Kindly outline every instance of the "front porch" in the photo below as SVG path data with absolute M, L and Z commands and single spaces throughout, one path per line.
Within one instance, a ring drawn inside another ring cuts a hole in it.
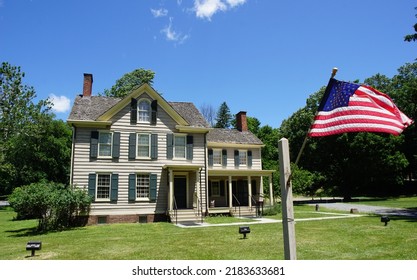
M 271 206 L 273 199 L 273 195 L 272 176 L 273 170 L 209 170 L 208 177 L 208 201 L 209 203 L 208 214 L 224 214 L 228 213 L 234 216 L 257 216 L 257 209 L 263 206 L 264 191 L 263 188 L 263 177 L 267 175 L 269 182 L 269 193 Z

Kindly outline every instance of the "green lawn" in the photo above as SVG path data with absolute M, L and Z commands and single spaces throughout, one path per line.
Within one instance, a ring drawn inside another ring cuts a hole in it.
M 194 228 L 181 228 L 169 223 L 135 224 L 116 224 L 91 226 L 59 232 L 55 232 L 39 235 L 32 232 L 38 221 L 12 221 L 15 214 L 10 208 L 0 208 L 0 260 L 26 260 L 31 253 L 25 250 L 26 242 L 30 240 L 42 240 L 42 250 L 36 253 L 35 259 L 60 260 L 199 260 L 271 260 L 284 258 L 282 223 L 262 224 L 249 224 L 251 232 L 244 240 L 238 232 L 238 225 Z M 297 258 L 311 260 L 417 260 L 417 220 L 397 217 L 392 219 L 388 226 L 383 226 L 378 216 L 365 216 L 361 217 L 329 220 L 300 221 L 296 223 Z M 295 218 L 302 218 L 328 216 L 314 211 L 314 206 L 295 206 Z M 392 205 L 402 205 L 417 206 L 417 197 L 393 200 Z M 241 222 L 241 219 L 220 217 L 221 221 L 211 217 L 207 223 Z M 280 214 L 272 218 L 282 219 Z

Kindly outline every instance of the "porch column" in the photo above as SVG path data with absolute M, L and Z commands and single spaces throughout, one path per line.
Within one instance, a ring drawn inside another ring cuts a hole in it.
M 268 176 L 269 180 L 269 184 L 270 200 L 270 206 L 273 206 L 274 202 L 273 204 L 273 189 L 272 174 L 271 174 Z
M 248 202 L 249 207 L 252 207 L 252 187 L 251 176 L 249 176 L 247 177 L 248 183 L 248 194 L 249 204 Z
M 193 202 L 194 200 L 193 207 L 199 209 L 200 205 L 199 206 L 200 201 L 199 203 L 200 198 L 199 200 L 200 181 L 199 174 L 199 170 L 196 170 L 195 174 L 196 182 L 195 189 L 193 197 Z
M 233 201 L 232 186 L 232 177 L 230 176 L 228 177 L 229 183 L 228 189 L 229 193 L 229 204 L 228 204 L 230 209 L 232 209 L 233 205 Z
M 173 176 L 173 170 L 171 169 L 169 169 L 169 188 L 168 205 L 169 211 L 172 211 L 173 209 L 173 200 L 174 192 L 173 187 L 174 189 Z

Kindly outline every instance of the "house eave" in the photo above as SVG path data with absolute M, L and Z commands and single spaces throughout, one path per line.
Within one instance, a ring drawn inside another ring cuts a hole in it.
M 208 133 L 213 128 L 200 127 L 196 127 L 180 125 L 176 125 L 175 127 L 179 132 L 190 133 Z
M 261 148 L 265 146 L 265 144 L 254 144 L 236 143 L 228 143 L 212 142 L 208 142 L 207 144 L 208 148 L 235 148 L 248 149 Z
M 103 128 L 108 127 L 112 125 L 112 121 L 103 121 L 85 120 L 74 120 L 68 119 L 67 122 L 69 124 L 78 127 L 96 127 Z

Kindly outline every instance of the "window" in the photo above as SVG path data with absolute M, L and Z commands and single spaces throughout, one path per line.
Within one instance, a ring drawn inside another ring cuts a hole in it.
M 150 112 L 151 108 L 149 100 L 143 99 L 139 101 L 138 106 L 138 121 L 141 122 L 150 122 Z
M 150 156 L 150 134 L 138 134 L 137 139 L 137 156 L 143 158 L 149 158 Z
M 141 198 L 149 198 L 150 182 L 150 178 L 148 174 L 138 174 L 136 180 L 136 197 L 140 199 Z
M 212 181 L 211 188 L 211 195 L 214 196 L 220 196 L 220 185 L 219 181 Z
M 245 150 L 239 150 L 239 165 L 247 165 L 247 151 Z
M 222 150 L 213 150 L 213 164 L 216 165 L 221 165 L 222 163 Z
M 112 176 L 109 174 L 97 174 L 97 189 L 96 196 L 97 200 L 104 199 L 109 199 L 110 197 L 110 193 L 111 181 L 110 177 Z
M 110 132 L 99 132 L 98 151 L 99 158 L 100 157 L 111 157 L 112 155 L 112 133 Z
M 175 135 L 174 138 L 174 157 L 177 158 L 186 158 L 186 136 L 184 135 Z

